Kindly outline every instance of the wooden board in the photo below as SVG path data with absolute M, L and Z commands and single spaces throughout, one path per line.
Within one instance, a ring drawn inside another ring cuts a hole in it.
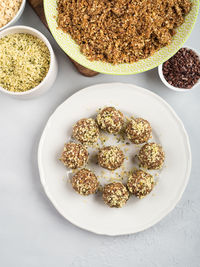
M 45 15 L 44 13 L 43 0 L 28 0 L 29 3 L 38 16 L 45 26 L 49 29 L 48 25 L 46 21 Z M 96 76 L 98 73 L 89 69 L 86 68 L 81 65 L 72 59 L 68 56 L 66 55 L 71 61 L 75 66 L 76 68 L 79 72 L 80 73 L 85 76 L 90 77 Z

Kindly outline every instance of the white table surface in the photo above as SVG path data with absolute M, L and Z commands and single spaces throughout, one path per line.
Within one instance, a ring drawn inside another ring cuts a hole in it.
M 8 97 L 2 94 L 0 98 L 0 238 L 0 267 L 7 267 L 93 267 L 112 266 L 119 267 L 124 266 L 129 267 L 169 267 L 173 266 L 190 267 L 200 267 L 200 159 L 199 155 L 200 145 L 200 85 L 196 90 L 181 94 L 171 91 L 164 87 L 159 79 L 156 69 L 140 74 L 129 76 L 110 76 L 101 74 L 92 78 L 87 78 L 80 75 L 69 61 L 53 39 L 50 34 L 27 4 L 24 14 L 17 24 L 32 26 L 44 33 L 48 38 L 53 46 L 59 62 L 59 75 L 52 89 L 41 97 L 31 100 L 22 101 Z M 173 107 L 184 123 L 190 138 L 193 157 L 193 165 L 189 183 L 181 200 L 173 211 L 157 225 L 143 232 L 133 235 L 114 237 L 99 236 L 75 227 L 60 215 L 54 208 L 47 198 L 40 183 L 37 162 L 37 152 L 40 136 L 48 118 L 59 104 L 71 95 L 81 89 L 93 84 L 105 82 L 117 82 L 115 81 L 135 84 L 148 89 L 160 95 Z M 191 47 L 200 49 L 200 17 L 187 43 Z

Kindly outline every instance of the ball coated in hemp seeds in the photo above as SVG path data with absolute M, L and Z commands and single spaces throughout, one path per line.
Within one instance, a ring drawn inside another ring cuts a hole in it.
M 129 193 L 125 186 L 122 183 L 118 182 L 114 182 L 104 186 L 103 191 L 103 199 L 105 203 L 106 204 L 110 207 L 120 208 L 124 206 L 126 203 L 129 197 Z
M 127 187 L 130 193 L 134 194 L 136 197 L 141 199 L 142 198 L 149 194 L 152 190 L 155 184 L 154 179 L 152 175 L 142 170 L 135 170 L 128 179 L 127 183 Z
M 81 169 L 73 176 L 71 181 L 73 189 L 78 193 L 85 196 L 93 194 L 98 190 L 99 183 L 97 178 L 95 174 L 89 170 L 87 169 Z
M 97 122 L 100 128 L 105 131 L 109 133 L 116 134 L 120 132 L 123 126 L 124 121 L 123 118 L 123 114 L 118 110 L 113 107 L 107 107 L 101 110 L 100 111 L 97 116 Z
M 110 170 L 114 170 L 118 168 L 123 164 L 124 160 L 124 155 L 122 151 L 122 150 L 118 149 L 120 148 L 116 146 L 108 146 L 100 149 L 98 155 L 98 162 L 100 166 L 106 169 Z
M 165 157 L 164 150 L 163 152 L 162 146 L 155 143 L 148 143 L 144 145 L 143 145 L 139 152 L 138 157 L 139 161 L 140 159 L 141 166 L 148 169 L 152 169 L 156 170 L 157 169 L 161 169 L 163 165 Z
M 66 167 L 73 169 L 80 168 L 84 166 L 87 163 L 88 159 L 88 152 L 86 148 L 81 144 L 73 143 L 68 143 L 64 145 L 64 148 L 60 159 Z
M 132 143 L 137 144 L 141 144 L 146 142 L 151 138 L 152 130 L 149 122 L 148 121 L 141 118 L 137 118 L 135 119 L 131 119 L 128 123 L 126 127 L 126 133 L 127 137 Z
M 80 119 L 73 127 L 73 137 L 77 140 L 83 144 L 90 145 L 94 144 L 98 140 L 99 136 L 99 129 L 97 124 L 94 119 L 90 118 L 86 119 L 85 117 L 84 119 Z

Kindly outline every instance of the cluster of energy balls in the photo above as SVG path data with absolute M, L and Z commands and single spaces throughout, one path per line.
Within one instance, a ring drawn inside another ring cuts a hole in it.
M 73 189 L 80 194 L 85 196 L 95 194 L 98 190 L 100 185 L 97 176 L 91 170 L 84 168 L 88 161 L 89 154 L 87 150 L 87 146 L 91 146 L 97 142 L 100 134 L 100 129 L 111 134 L 117 134 L 124 131 L 128 139 L 134 144 L 144 144 L 137 155 L 140 162 L 140 167 L 142 167 L 146 170 L 157 170 L 162 168 L 165 159 L 165 155 L 161 146 L 155 143 L 147 143 L 152 136 L 152 129 L 149 122 L 141 118 L 131 118 L 126 125 L 123 114 L 118 110 L 113 107 L 106 107 L 100 110 L 95 120 L 92 118 L 85 118 L 78 121 L 73 127 L 73 138 L 80 143 L 70 142 L 65 145 L 60 159 L 67 168 L 74 169 L 79 169 L 72 178 L 71 181 Z M 130 194 L 132 194 L 141 199 L 151 192 L 155 184 L 154 177 L 142 169 L 138 169 L 133 171 L 126 184 L 119 182 L 113 182 L 105 185 L 102 190 L 103 201 L 109 206 L 118 208 L 123 206 L 129 198 Z M 123 164 L 125 156 L 122 150 L 117 146 L 105 146 L 100 148 L 98 154 L 98 163 L 101 167 L 111 171 L 115 170 Z

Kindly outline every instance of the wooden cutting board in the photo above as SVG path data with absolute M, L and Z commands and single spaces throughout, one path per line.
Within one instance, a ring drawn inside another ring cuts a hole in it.
M 28 0 L 29 3 L 35 12 L 39 17 L 40 19 L 47 28 L 49 31 L 49 28 L 45 17 L 43 4 L 43 0 Z M 76 68 L 79 72 L 80 73 L 85 76 L 90 77 L 96 76 L 98 73 L 89 69 L 86 68 L 81 65 L 72 59 L 68 56 L 66 55 L 71 61 L 74 64 Z

